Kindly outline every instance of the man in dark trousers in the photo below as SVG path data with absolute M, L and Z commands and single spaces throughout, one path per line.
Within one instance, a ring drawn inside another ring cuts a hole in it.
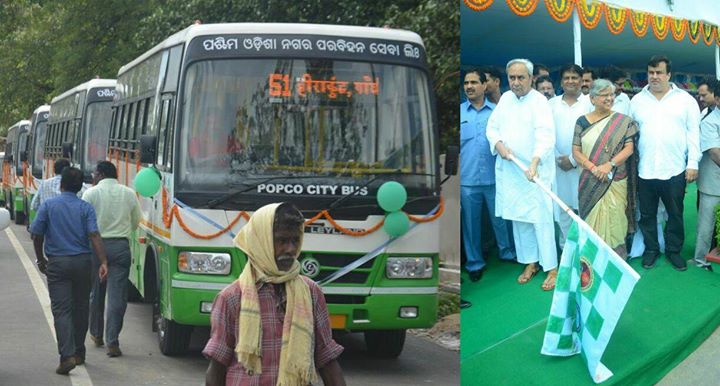
M 61 194 L 42 203 L 30 228 L 32 234 L 38 268 L 47 278 L 48 288 L 56 333 L 60 363 L 56 370 L 57 374 L 68 374 L 76 365 L 85 363 L 85 347 L 84 343 L 88 327 L 89 296 L 91 280 L 91 275 L 97 275 L 104 281 L 107 274 L 107 259 L 97 226 L 95 212 L 90 204 L 78 198 L 77 193 L 82 189 L 83 175 L 79 168 L 67 167 L 62 170 L 60 184 Z M 90 244 L 101 262 L 97 272 L 91 272 L 91 255 Z
M 127 306 L 128 279 L 131 262 L 131 254 L 129 240 L 131 234 L 138 226 L 141 216 L 141 209 L 134 190 L 117 182 L 117 171 L 114 165 L 107 161 L 99 161 L 93 173 L 95 185 L 83 194 L 82 199 L 92 205 L 96 212 L 98 227 L 108 259 L 109 269 L 107 282 L 102 282 L 94 276 L 90 298 L 90 328 L 91 338 L 97 347 L 103 346 L 103 330 L 107 339 L 107 355 L 114 358 L 122 355 L 119 345 L 119 336 Z M 104 316 L 106 290 L 107 292 L 107 329 L 105 330 L 105 320 Z M 93 267 L 98 267 L 100 261 L 94 256 Z

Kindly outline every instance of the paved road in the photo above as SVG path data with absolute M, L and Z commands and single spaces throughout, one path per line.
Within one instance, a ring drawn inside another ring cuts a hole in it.
M 108 358 L 102 348 L 95 348 L 89 338 L 86 344 L 88 348 L 86 365 L 77 367 L 69 377 L 53 374 L 58 360 L 54 334 L 46 319 L 46 314 L 50 315 L 45 279 L 34 267 L 34 254 L 29 236 L 24 228 L 13 224 L 0 235 L 0 385 L 85 385 L 89 386 L 142 385 L 198 385 L 203 383 L 207 362 L 200 353 L 208 335 L 208 329 L 200 329 L 193 334 L 190 352 L 182 357 L 166 357 L 159 353 L 156 336 L 151 330 L 151 310 L 148 304 L 130 303 L 120 339 L 124 355 L 119 358 Z M 395 360 L 370 359 L 365 352 L 362 334 L 349 334 L 339 338 L 339 342 L 347 348 L 340 361 L 349 385 L 376 385 L 380 384 L 401 385 L 459 385 L 459 355 L 422 338 L 408 336 L 405 349 L 401 357 Z M 16 250 L 16 246 L 22 249 L 20 254 Z

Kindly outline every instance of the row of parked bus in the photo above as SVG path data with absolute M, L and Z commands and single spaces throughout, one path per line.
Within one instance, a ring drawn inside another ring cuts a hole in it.
M 132 187 L 134 176 L 144 167 L 154 167 L 161 177 L 161 190 L 152 197 L 139 197 L 143 213 L 141 225 L 132 237 L 131 296 L 153 304 L 153 329 L 158 331 L 160 349 L 165 355 L 185 352 L 194 326 L 207 326 L 214 296 L 239 276 L 247 258 L 231 241 L 253 211 L 267 203 L 292 200 L 308 219 L 300 261 L 303 273 L 320 283 L 326 296 L 333 329 L 346 332 L 364 331 L 369 351 L 378 356 L 395 357 L 403 350 L 406 329 L 430 327 L 437 318 L 439 223 L 436 219 L 442 212 L 438 133 L 433 92 L 421 38 L 413 32 L 379 28 L 299 24 L 233 24 L 193 25 L 173 35 L 118 70 L 117 80 L 92 79 L 58 96 L 10 128 L 3 164 L 4 199 L 17 224 L 34 220 L 29 205 L 41 181 L 51 176 L 55 159 L 67 158 L 84 172 L 88 184 L 97 160 L 109 160 L 118 167 L 119 181 Z M 411 227 L 405 235 L 393 238 L 381 230 L 386 213 L 377 204 L 377 190 L 386 181 L 397 181 L 405 187 L 408 199 L 402 210 L 409 215 Z M 449 154 L 445 164 L 446 174 L 454 174 L 456 155 Z
M 53 165 L 55 160 L 62 157 L 71 160 L 72 164 L 84 170 L 86 182 L 90 182 L 92 171 L 97 161 L 106 160 L 107 148 L 107 140 L 111 119 L 111 106 L 115 90 L 115 80 L 101 79 L 92 79 L 54 98 L 50 105 L 43 105 L 36 108 L 29 120 L 21 120 L 10 127 L 6 139 L 5 152 L 3 160 L 3 200 L 16 224 L 29 224 L 36 216 L 30 205 L 41 181 L 53 175 Z

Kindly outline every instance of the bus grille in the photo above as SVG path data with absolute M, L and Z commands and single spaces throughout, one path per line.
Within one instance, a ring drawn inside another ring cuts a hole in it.
M 331 254 L 327 253 L 312 253 L 303 255 L 303 259 L 310 257 L 318 261 L 320 265 L 321 269 L 317 275 L 313 277 L 313 280 L 318 281 L 322 280 L 332 275 L 344 267 L 355 261 L 364 255 Z M 332 282 L 334 283 L 359 284 L 363 284 L 367 283 L 374 264 L 377 259 L 372 259 L 341 277 Z

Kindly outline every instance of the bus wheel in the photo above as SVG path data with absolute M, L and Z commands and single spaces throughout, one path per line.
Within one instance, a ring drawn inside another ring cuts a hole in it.
M 14 220 L 15 218 L 15 213 L 13 199 L 12 195 L 10 195 L 9 199 L 5 202 L 7 202 L 6 207 L 8 210 L 9 211 L 11 220 Z
M 128 301 L 131 302 L 139 302 L 143 300 L 141 295 L 132 282 L 128 279 L 127 289 L 128 291 Z
M 165 355 L 171 356 L 174 355 L 184 354 L 188 349 L 193 328 L 192 326 L 182 325 L 167 319 L 161 315 L 158 319 L 158 327 L 159 347 L 161 352 Z
M 404 346 L 406 335 L 406 330 L 371 330 L 364 333 L 368 353 L 374 357 L 385 358 L 397 358 L 401 353 Z
M 15 224 L 21 225 L 25 223 L 25 214 L 24 212 L 16 211 L 15 214 Z

